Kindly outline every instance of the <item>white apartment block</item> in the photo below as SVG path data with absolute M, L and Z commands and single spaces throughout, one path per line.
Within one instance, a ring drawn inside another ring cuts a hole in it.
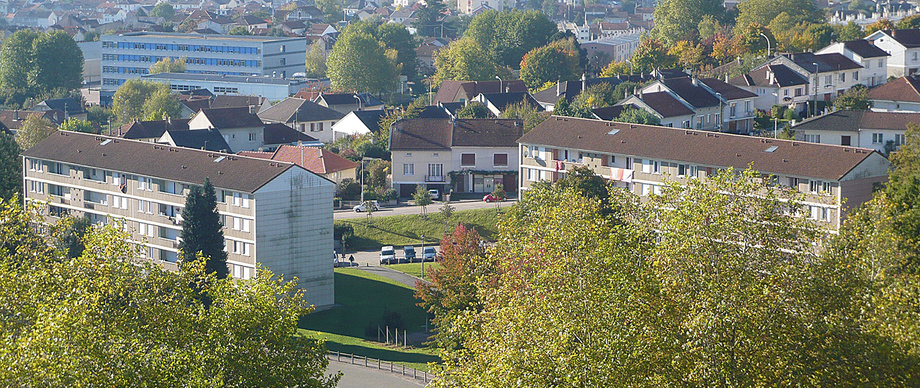
M 864 38 L 875 46 L 883 50 L 890 55 L 887 62 L 887 76 L 892 77 L 901 77 L 914 74 L 920 69 L 920 29 L 907 29 L 903 30 L 881 30 L 875 32 Z
M 264 97 L 271 101 L 281 101 L 296 93 L 309 84 L 312 80 L 283 78 L 267 76 L 235 76 L 207 74 L 177 73 L 144 74 L 141 79 L 168 84 L 172 90 L 177 92 L 201 89 L 206 89 L 216 95 L 235 95 Z
M 838 229 L 847 209 L 871 199 L 873 187 L 887 180 L 889 162 L 885 157 L 871 149 L 769 139 L 721 133 L 553 116 L 520 138 L 520 190 L 526 190 L 536 181 L 554 182 L 564 177 L 567 171 L 576 166 L 588 167 L 601 177 L 642 197 L 660 193 L 666 181 L 685 182 L 689 179 L 704 179 L 722 169 L 744 170 L 750 166 L 773 179 L 774 184 L 795 188 L 804 194 L 803 204 L 807 207 L 807 217 L 832 230 Z
M 139 32 L 102 36 L 102 90 L 114 90 L 127 80 L 139 78 L 149 73 L 149 67 L 163 58 L 186 59 L 188 74 L 203 74 L 237 76 L 268 76 L 284 78 L 305 70 L 306 39 L 301 37 L 290 38 L 282 37 L 223 35 Z
M 172 270 L 176 269 L 182 222 L 181 215 L 190 186 L 203 185 L 207 177 L 216 189 L 219 212 L 222 218 L 230 275 L 243 280 L 256 275 L 257 263 L 288 279 L 296 277 L 309 302 L 318 306 L 334 304 L 333 269 L 328 260 L 333 247 L 332 226 L 332 200 L 334 183 L 293 164 L 60 130 L 23 153 L 24 201 L 46 203 L 46 215 L 50 221 L 68 215 L 87 217 L 95 223 L 123 222 L 133 241 L 141 246 L 143 257 Z

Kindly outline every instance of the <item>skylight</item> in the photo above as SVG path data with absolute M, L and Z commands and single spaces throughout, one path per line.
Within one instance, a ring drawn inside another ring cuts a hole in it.
M 112 139 L 107 139 L 101 143 L 99 144 L 102 146 L 104 146 L 112 142 Z
M 214 160 L 215 164 L 216 163 L 223 161 L 225 158 L 226 160 L 226 156 L 221 156 Z
M 614 129 L 612 130 L 606 134 L 610 135 L 614 135 L 620 131 L 619 129 Z
M 770 147 L 764 150 L 765 151 L 763 152 L 772 153 L 778 149 L 778 146 L 770 146 Z

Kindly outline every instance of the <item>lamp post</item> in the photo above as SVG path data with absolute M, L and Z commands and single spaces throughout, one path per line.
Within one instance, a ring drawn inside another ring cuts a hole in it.
M 819 71 L 819 67 L 818 63 L 814 62 L 813 64 L 815 67 L 815 80 L 814 91 L 813 112 L 813 116 L 815 116 L 817 111 L 817 98 L 818 90 L 819 74 L 818 76 Z
M 500 88 L 499 93 L 504 93 L 503 85 L 503 81 L 502 80 L 499 76 L 496 76 L 494 77 L 500 81 Z
M 765 38 L 766 41 L 768 46 L 767 51 L 767 58 L 771 57 L 770 56 L 771 50 L 771 44 L 769 39 L 765 34 L 761 32 L 760 35 Z
M 361 101 L 360 97 L 356 94 L 352 96 L 356 99 L 357 103 L 357 110 L 360 111 L 361 109 Z
M 421 276 L 424 281 L 425 277 L 425 236 L 421 234 L 422 247 L 421 245 L 422 261 L 422 268 L 421 272 L 422 276 Z
M 719 101 L 718 127 L 718 131 L 721 132 L 723 128 L 722 124 L 724 120 L 723 115 L 724 117 L 723 104 L 723 97 L 721 93 L 717 92 L 716 96 Z

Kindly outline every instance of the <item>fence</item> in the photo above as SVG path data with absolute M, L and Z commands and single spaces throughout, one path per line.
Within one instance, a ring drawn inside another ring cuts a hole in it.
M 387 371 L 394 373 L 398 373 L 404 376 L 410 376 L 414 379 L 424 381 L 427 385 L 436 375 L 430 374 L 426 371 L 420 371 L 413 368 L 409 368 L 404 365 L 400 365 L 397 367 L 395 363 L 391 361 L 385 361 L 357 355 L 335 351 L 329 351 L 326 356 L 332 360 L 343 362 L 343 358 L 352 365 L 363 365 L 364 367 Z

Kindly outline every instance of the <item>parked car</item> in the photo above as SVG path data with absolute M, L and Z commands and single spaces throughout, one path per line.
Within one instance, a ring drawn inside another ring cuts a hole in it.
M 429 246 L 424 248 L 423 255 L 423 261 L 435 261 L 437 254 L 436 248 L 432 246 Z
M 483 201 L 488 202 L 498 202 L 503 201 L 506 199 L 499 197 L 497 197 L 490 193 L 483 197 Z
M 405 262 L 413 262 L 416 258 L 416 252 L 414 246 L 405 246 L 404 249 L 404 258 Z
M 380 264 L 396 264 L 397 262 L 395 254 L 394 246 L 385 246 L 381 248 L 380 260 Z
M 371 200 L 373 201 L 366 201 L 354 207 L 353 210 L 356 212 L 364 212 L 368 210 L 366 206 L 369 202 L 370 203 L 373 211 L 375 211 L 379 209 L 379 205 L 377 201 L 375 200 Z
M 437 189 L 429 189 L 428 191 L 430 196 L 432 199 L 433 200 L 440 200 L 440 191 Z

